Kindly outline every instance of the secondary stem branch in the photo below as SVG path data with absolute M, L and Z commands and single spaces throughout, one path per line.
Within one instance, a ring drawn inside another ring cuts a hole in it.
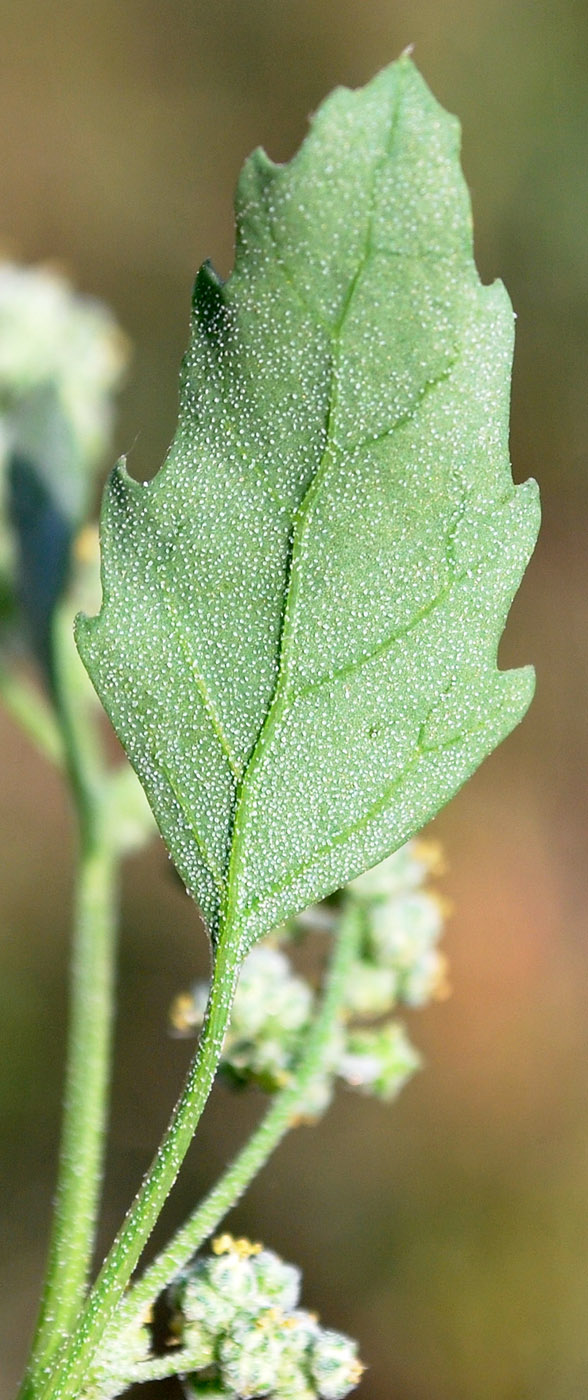
M 312 1082 L 325 1066 L 325 1054 L 333 1029 L 340 1015 L 349 971 L 355 956 L 360 934 L 360 918 L 357 908 L 350 901 L 341 919 L 329 968 L 321 1006 L 311 1027 L 292 1083 L 278 1094 L 258 1128 L 227 1170 L 189 1219 L 152 1263 L 132 1289 L 119 1314 L 108 1341 L 121 1335 L 126 1328 L 144 1317 L 150 1306 L 235 1205 L 286 1133 L 304 1110 L 305 1097 Z

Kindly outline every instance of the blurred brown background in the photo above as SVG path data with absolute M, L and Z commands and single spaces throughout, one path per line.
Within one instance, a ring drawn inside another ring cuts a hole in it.
M 449 1002 L 413 1017 L 411 1030 L 429 1065 L 390 1110 L 343 1095 L 320 1128 L 291 1136 L 230 1222 L 305 1267 L 305 1298 L 331 1324 L 353 1332 L 370 1367 L 359 1394 L 369 1400 L 572 1400 L 588 1390 L 588 582 L 588 8 L 582 0 L 167 0 L 2 0 L 0 7 L 0 237 L 25 260 L 54 259 L 69 268 L 80 287 L 110 301 L 137 350 L 122 405 L 116 448 L 132 449 L 131 469 L 146 476 L 159 464 L 174 426 L 178 362 L 185 343 L 192 273 L 209 253 L 224 274 L 232 261 L 232 191 L 243 157 L 259 142 L 276 158 L 287 158 L 303 136 L 308 113 L 338 81 L 356 86 L 413 41 L 417 61 L 436 94 L 464 123 L 464 164 L 473 195 L 479 268 L 485 280 L 502 275 L 519 314 L 511 439 L 516 477 L 539 476 L 546 518 L 540 545 L 511 617 L 502 663 L 536 661 L 537 698 L 527 720 L 435 824 L 451 866 L 443 886 L 456 907 L 446 936 L 455 993 Z M 34 1311 L 52 1186 L 61 1085 L 72 829 L 59 783 L 2 718 L 0 929 L 0 1033 L 3 1197 L 0 1398 L 12 1395 Z M 159 845 L 129 866 L 125 887 L 117 1066 L 103 1241 L 110 1238 L 167 1117 L 190 1048 L 165 1036 L 170 997 L 206 965 L 203 935 Z M 167 1227 L 177 1223 L 240 1140 L 259 1106 L 218 1090 L 167 1213 Z

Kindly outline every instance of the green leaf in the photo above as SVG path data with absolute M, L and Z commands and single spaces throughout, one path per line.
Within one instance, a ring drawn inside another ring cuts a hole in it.
M 196 280 L 191 344 L 184 362 L 178 430 L 165 464 L 153 482 L 139 485 L 119 464 L 107 486 L 103 516 L 103 606 L 99 618 L 77 624 L 80 652 L 146 791 L 173 860 L 202 907 L 214 940 L 222 932 L 242 954 L 265 930 L 379 861 L 430 819 L 523 715 L 533 692 L 533 671 L 499 672 L 495 655 L 507 612 L 536 537 L 538 509 L 535 485 L 514 488 L 508 459 L 508 411 L 514 315 L 502 286 L 482 287 L 473 262 L 470 203 L 458 164 L 458 124 L 439 107 L 407 56 L 358 91 L 336 90 L 318 112 L 307 140 L 289 166 L 276 166 L 259 150 L 245 164 L 236 196 L 237 243 L 234 273 L 224 285 L 206 264 Z

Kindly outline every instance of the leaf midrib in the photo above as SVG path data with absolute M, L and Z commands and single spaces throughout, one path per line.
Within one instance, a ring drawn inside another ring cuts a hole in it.
M 373 166 L 370 206 L 364 249 L 343 301 L 337 321 L 329 328 L 317 311 L 307 304 L 281 255 L 267 203 L 266 208 L 267 224 L 278 268 L 304 311 L 330 340 L 331 352 L 330 388 L 325 427 L 325 443 L 317 469 L 293 517 L 292 540 L 286 570 L 282 619 L 278 643 L 278 674 L 274 690 L 258 732 L 258 738 L 245 766 L 238 764 L 205 681 L 192 655 L 171 597 L 163 587 L 163 601 L 172 619 L 183 653 L 192 673 L 204 709 L 235 785 L 235 795 L 229 837 L 230 854 L 226 872 L 226 881 L 219 886 L 219 871 L 197 833 L 186 802 L 181 802 L 182 809 L 188 808 L 187 812 L 200 854 L 221 898 L 221 922 L 226 924 L 232 903 L 233 873 L 239 857 L 238 824 L 239 809 L 247 791 L 247 784 L 263 752 L 268 736 L 280 718 L 288 699 L 288 689 L 285 682 L 286 656 L 289 638 L 288 618 L 293 606 L 293 572 L 296 561 L 296 544 L 300 542 L 311 502 L 318 491 L 337 446 L 333 437 L 339 387 L 339 363 L 342 334 L 357 288 L 374 254 L 372 241 L 376 183 L 381 169 L 390 156 L 402 103 L 405 81 L 404 71 L 401 70 L 396 101 L 383 151 Z M 177 801 L 181 796 L 167 773 L 167 780 Z M 405 421 L 404 416 L 384 434 L 391 433 Z M 417 408 L 414 404 L 406 419 L 410 419 Z M 277 500 L 280 509 L 285 504 Z
M 358 286 L 373 256 L 373 223 L 375 211 L 375 191 L 378 175 L 391 154 L 403 98 L 405 82 L 405 70 L 401 69 L 395 106 L 382 156 L 374 163 L 369 214 L 364 249 L 331 333 L 331 367 L 329 399 L 326 416 L 325 445 L 317 469 L 293 518 L 292 542 L 286 576 L 282 622 L 278 647 L 279 663 L 276 685 L 253 750 L 237 788 L 230 834 L 230 853 L 227 871 L 226 894 L 220 916 L 220 929 L 237 942 L 239 930 L 235 927 L 234 916 L 239 858 L 241 854 L 239 819 L 240 810 L 246 798 L 250 781 L 263 754 L 267 742 L 287 705 L 289 694 L 285 678 L 288 645 L 290 638 L 289 622 L 295 602 L 296 566 L 309 508 L 319 490 L 336 448 L 334 430 L 339 384 L 338 372 L 342 333 Z M 417 408 L 415 404 L 409 418 Z

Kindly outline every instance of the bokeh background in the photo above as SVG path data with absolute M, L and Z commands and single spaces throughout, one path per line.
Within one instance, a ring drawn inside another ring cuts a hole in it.
M 232 254 L 232 191 L 243 157 L 259 142 L 277 159 L 289 158 L 304 133 L 308 114 L 336 83 L 360 84 L 408 44 L 439 99 L 463 120 L 465 169 L 473 196 L 478 264 L 484 280 L 503 276 L 519 316 L 513 395 L 512 449 L 516 479 L 539 476 L 545 520 L 541 542 L 512 613 L 502 663 L 536 662 L 537 698 L 524 724 L 434 824 L 449 861 L 443 888 L 455 907 L 446 938 L 454 989 L 452 999 L 412 1018 L 412 1033 L 428 1065 L 391 1109 L 342 1095 L 321 1127 L 292 1134 L 231 1220 L 235 1228 L 265 1241 L 305 1267 L 305 1297 L 328 1323 L 356 1334 L 369 1368 L 359 1393 L 368 1400 L 571 1400 L 588 1389 L 588 490 L 588 8 L 584 0 L 167 0 L 2 0 L 0 63 L 0 240 L 24 260 L 53 260 L 69 269 L 80 288 L 108 300 L 134 344 L 134 358 L 117 425 L 117 450 L 130 449 L 132 470 L 149 476 L 162 458 L 174 426 L 178 364 L 185 342 L 192 275 L 204 256 L 228 273 Z M 9 1400 L 23 1359 L 36 1301 L 53 1179 L 62 1068 L 72 843 L 70 816 L 59 783 L 3 717 L 0 819 L 0 1014 L 2 1217 L 0 1336 L 0 1398 Z M 106 1245 L 160 1135 L 190 1047 L 165 1036 L 166 1011 L 173 995 L 206 967 L 205 942 L 194 911 L 172 878 L 163 848 L 156 845 L 129 865 L 125 882 L 116 1073 L 103 1235 Z M 166 1228 L 177 1223 L 241 1140 L 260 1105 L 218 1089 L 168 1210 Z M 153 1387 L 152 1399 L 180 1392 Z

